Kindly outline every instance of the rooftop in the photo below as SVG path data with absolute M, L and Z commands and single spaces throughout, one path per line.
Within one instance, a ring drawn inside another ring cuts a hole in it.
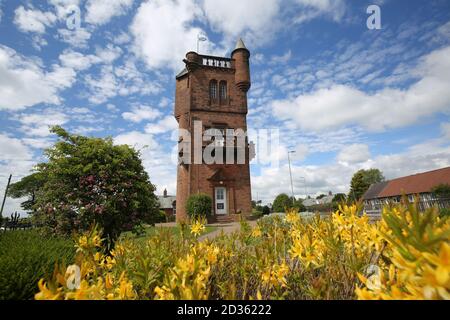
M 414 194 L 427 193 L 431 192 L 432 188 L 440 184 L 450 184 L 450 167 L 443 168 L 431 171 L 403 177 L 372 185 L 362 198 L 365 200 L 380 198 L 385 198 L 397 196 Z
M 176 196 L 172 196 L 168 195 L 166 196 L 158 196 L 158 200 L 160 205 L 160 209 L 171 209 L 174 207 L 173 205 L 176 200 Z

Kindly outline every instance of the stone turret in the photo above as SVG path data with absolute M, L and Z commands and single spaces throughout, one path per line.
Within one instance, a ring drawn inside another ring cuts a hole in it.
M 248 92 L 250 88 L 251 84 L 250 73 L 249 61 L 250 55 L 250 51 L 246 47 L 242 39 L 239 39 L 236 46 L 231 55 L 231 57 L 234 61 L 234 67 L 236 71 L 235 76 L 235 82 L 237 87 L 244 92 Z

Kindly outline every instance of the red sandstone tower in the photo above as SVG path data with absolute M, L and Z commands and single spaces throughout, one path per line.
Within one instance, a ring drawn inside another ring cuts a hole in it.
M 225 151 L 231 147 L 235 155 L 239 151 L 245 153 L 245 160 L 231 164 L 217 163 L 208 164 L 203 160 L 195 161 L 195 154 L 199 149 L 204 151 L 209 142 L 194 140 L 194 127 L 198 129 L 201 122 L 200 132 L 204 133 L 219 130 L 223 133 L 228 132 L 232 129 L 247 132 L 247 93 L 251 86 L 249 62 L 250 53 L 240 38 L 230 58 L 201 55 L 195 52 L 188 52 L 185 61 L 186 67 L 176 78 L 175 117 L 182 131 L 191 134 L 191 144 L 187 142 L 185 138 L 179 138 L 180 158 L 191 160 L 180 160 L 177 177 L 177 221 L 185 220 L 187 216 L 185 205 L 189 195 L 197 193 L 207 193 L 213 200 L 212 214 L 218 221 L 237 219 L 237 214 L 249 215 L 251 211 L 251 197 L 250 170 L 249 166 L 250 156 L 248 140 L 244 137 L 245 143 L 231 145 L 230 140 L 216 141 Z

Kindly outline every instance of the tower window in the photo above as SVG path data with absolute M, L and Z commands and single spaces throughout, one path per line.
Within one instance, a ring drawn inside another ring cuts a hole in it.
M 209 87 L 209 91 L 210 99 L 212 102 L 217 100 L 217 81 L 215 80 L 211 80 L 210 83 Z
M 219 89 L 220 87 L 220 101 L 221 103 L 225 103 L 227 100 L 227 82 L 225 81 L 221 81 L 220 84 Z

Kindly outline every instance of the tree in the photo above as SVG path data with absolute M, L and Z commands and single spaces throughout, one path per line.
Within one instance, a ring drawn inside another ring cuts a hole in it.
M 439 184 L 431 189 L 431 192 L 436 196 L 439 198 L 450 198 L 450 185 L 448 184 Z
M 21 207 L 26 211 L 30 212 L 35 210 L 33 208 L 36 202 L 36 194 L 43 186 L 45 179 L 42 173 L 36 172 L 32 174 L 23 178 L 18 182 L 11 184 L 8 190 L 8 196 L 15 198 L 20 198 L 27 197 L 28 199 L 21 203 Z
M 337 193 L 339 194 L 336 194 L 333 198 L 332 202 L 341 203 L 341 202 L 345 202 L 347 200 L 347 196 L 346 195 L 342 193 Z
M 286 207 L 287 208 L 290 208 L 292 205 L 292 200 L 287 194 L 283 193 L 281 194 L 279 194 L 275 199 L 273 203 L 273 212 L 285 212 Z
M 294 197 L 294 203 L 293 207 L 297 209 L 298 209 L 299 212 L 303 212 L 307 211 L 306 207 L 303 204 L 303 200 L 299 198 L 300 199 L 295 199 Z
M 262 214 L 265 215 L 269 215 L 270 213 L 270 208 L 266 205 L 265 205 L 262 210 Z
M 372 184 L 379 183 L 385 180 L 385 179 L 382 173 L 379 169 L 373 169 L 365 170 L 363 169 L 356 172 L 352 178 L 351 183 L 351 188 L 349 194 L 349 200 L 354 201 L 359 201 L 360 199 L 369 188 Z
M 202 193 L 192 194 L 188 199 L 186 203 L 186 210 L 188 214 L 191 218 L 203 217 L 207 217 L 211 216 L 212 210 L 212 200 L 210 196 L 206 194 Z
M 114 145 L 112 139 L 93 138 L 70 134 L 58 125 L 51 129 L 59 138 L 53 147 L 46 150 L 48 162 L 37 165 L 37 172 L 45 178 L 41 189 L 37 194 L 34 214 L 39 222 L 48 230 L 53 233 L 67 235 L 77 232 L 84 232 L 96 224 L 102 229 L 102 235 L 106 242 L 108 251 L 112 249 L 115 241 L 123 231 L 138 228 L 143 223 L 154 224 L 159 212 L 157 199 L 154 194 L 155 186 L 151 184 L 149 177 L 143 167 L 140 157 L 140 153 L 127 145 Z

